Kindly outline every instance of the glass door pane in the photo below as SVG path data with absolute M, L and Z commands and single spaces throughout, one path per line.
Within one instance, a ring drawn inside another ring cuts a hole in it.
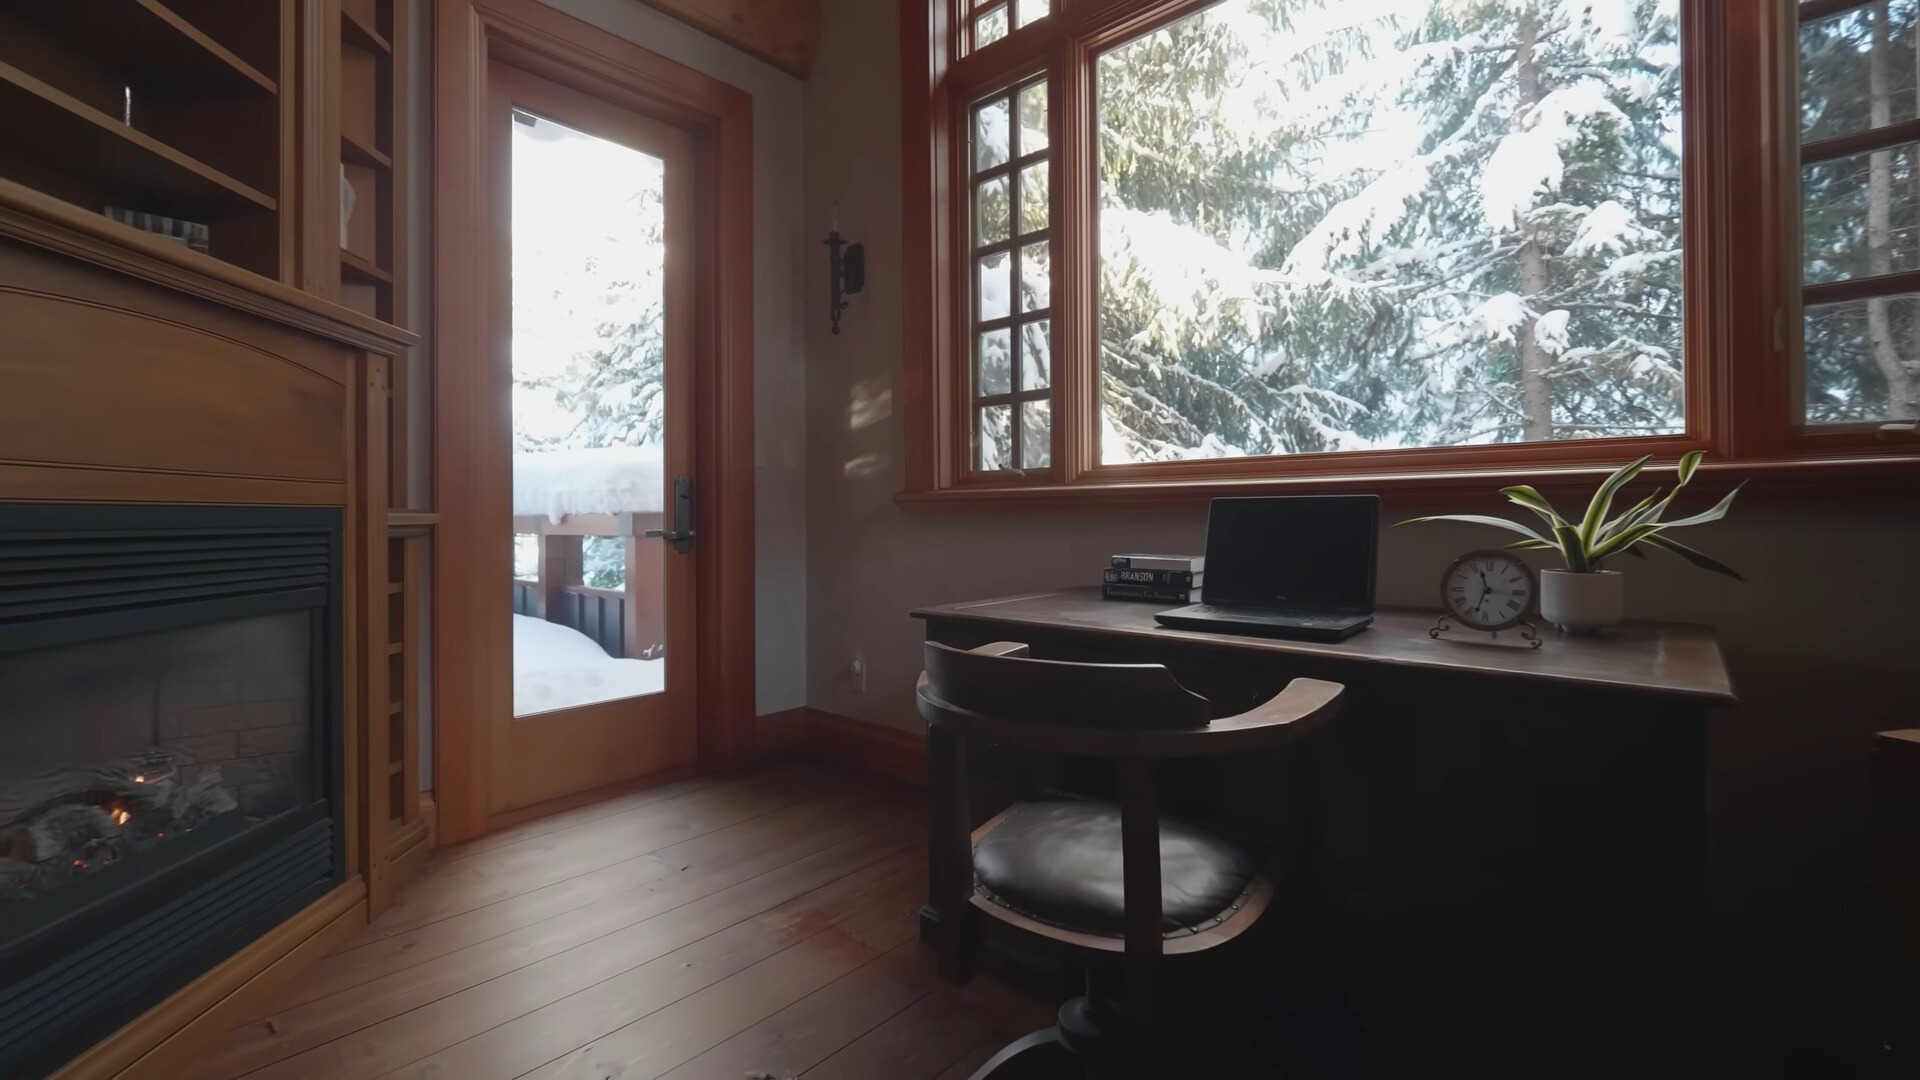
M 646 530 L 670 528 L 665 463 L 666 276 L 665 163 L 661 158 L 516 108 L 511 129 L 512 352 L 515 716 L 524 716 L 661 692 L 666 688 L 663 540 L 642 535 Z

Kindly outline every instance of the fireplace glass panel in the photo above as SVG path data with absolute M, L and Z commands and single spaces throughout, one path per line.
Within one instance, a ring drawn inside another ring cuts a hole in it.
M 313 614 L 294 611 L 173 630 L 0 655 L 0 833 L 0 950 L 66 916 L 195 856 L 262 823 L 326 797 L 316 786 L 313 703 L 314 668 Z

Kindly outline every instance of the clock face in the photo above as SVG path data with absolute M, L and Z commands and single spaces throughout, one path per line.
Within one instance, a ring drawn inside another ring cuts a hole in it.
M 1454 561 L 1442 577 L 1442 600 L 1451 615 L 1471 627 L 1483 630 L 1504 629 L 1521 621 L 1532 607 L 1536 594 L 1534 576 L 1529 566 L 1516 555 L 1505 551 L 1488 550 L 1469 553 Z

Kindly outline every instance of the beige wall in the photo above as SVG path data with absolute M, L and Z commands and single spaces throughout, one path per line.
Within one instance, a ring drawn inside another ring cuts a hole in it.
M 1730 522 L 1696 531 L 1696 541 L 1750 576 L 1747 586 L 1706 575 L 1659 555 L 1628 567 L 1630 608 L 1637 616 L 1711 623 L 1720 631 L 1746 704 L 1716 721 L 1710 750 L 1716 825 L 1715 920 L 1741 961 L 1760 971 L 1860 957 L 1867 874 L 1866 749 L 1876 728 L 1920 725 L 1920 578 L 1912 570 L 1920 547 L 1920 511 L 1910 497 L 1866 508 L 1749 504 L 1737 506 Z M 1094 581 L 1106 555 L 1122 549 L 1198 550 L 1204 540 L 1202 511 L 1160 514 L 903 511 L 891 500 L 902 481 L 901 366 L 900 151 L 896 5 L 885 0 L 825 0 L 822 54 L 806 89 L 806 221 L 823 229 L 832 201 L 841 205 L 842 231 L 867 245 L 869 289 L 853 303 L 836 338 L 816 311 L 827 293 L 823 260 L 807 260 L 808 701 L 814 707 L 909 731 L 917 726 L 910 689 L 920 666 L 920 626 L 906 615 L 915 606 Z M 1499 539 L 1485 530 L 1451 526 L 1387 531 L 1381 554 L 1381 602 L 1427 605 L 1442 565 L 1458 552 Z M 856 693 L 844 670 L 856 655 L 868 664 L 866 693 Z M 1463 507 L 1389 506 L 1389 519 Z M 1777 1005 L 1778 991 L 1755 984 L 1762 1005 Z

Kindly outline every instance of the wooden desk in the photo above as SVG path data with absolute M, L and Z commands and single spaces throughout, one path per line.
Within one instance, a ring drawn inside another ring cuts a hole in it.
M 1671 1064 L 1695 991 L 1707 833 L 1705 722 L 1709 708 L 1734 701 L 1728 673 L 1709 627 L 1632 623 L 1598 639 L 1549 635 L 1540 650 L 1452 635 L 1431 639 L 1432 612 L 1383 610 L 1370 630 L 1338 645 L 1159 628 L 1150 604 L 1103 601 L 1093 587 L 920 609 L 928 639 L 967 649 L 996 640 L 1024 641 L 1038 658 L 1163 663 L 1226 714 L 1243 711 L 1303 675 L 1347 685 L 1348 710 L 1298 755 L 1299 769 L 1256 758 L 1203 763 L 1185 785 L 1194 813 L 1305 831 L 1295 855 L 1325 904 L 1317 936 L 1340 939 L 1336 978 L 1365 1021 L 1368 1066 L 1392 1075 L 1444 1062 L 1495 1067 L 1503 1056 L 1541 1068 L 1535 1075 L 1658 1075 Z M 981 820 L 998 811 L 996 791 L 976 789 L 971 810 Z

